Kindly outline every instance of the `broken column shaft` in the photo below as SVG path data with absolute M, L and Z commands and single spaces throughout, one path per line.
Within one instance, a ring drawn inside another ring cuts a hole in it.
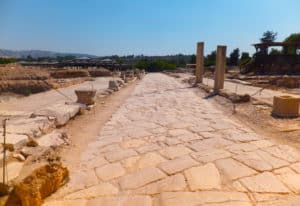
M 196 68 L 195 72 L 196 78 L 196 83 L 202 83 L 203 81 L 204 65 L 204 60 L 203 56 L 204 52 L 204 42 L 198 42 L 197 45 L 196 63 Z
M 215 69 L 214 86 L 214 92 L 219 92 L 219 90 L 224 88 L 225 69 L 226 63 L 226 46 L 218 46 L 217 48 L 216 65 Z

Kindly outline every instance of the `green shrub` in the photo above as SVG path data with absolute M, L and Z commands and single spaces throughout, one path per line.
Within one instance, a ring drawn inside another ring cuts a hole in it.
M 0 58 L 0 64 L 4 64 L 15 63 L 16 61 L 16 59 L 14 58 Z
M 176 68 L 176 64 L 168 63 L 170 62 L 159 60 L 161 61 L 142 61 L 138 62 L 135 66 L 136 68 L 143 69 L 149 72 L 158 72 L 166 70 L 175 70 Z

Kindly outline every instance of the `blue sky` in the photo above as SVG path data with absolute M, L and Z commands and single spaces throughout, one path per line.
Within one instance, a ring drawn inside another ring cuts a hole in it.
M 196 41 L 204 41 L 206 54 L 215 49 L 218 44 L 228 45 L 228 52 L 237 47 L 244 51 L 254 52 L 251 44 L 257 42 L 264 31 L 271 30 L 278 32 L 278 40 L 282 40 L 291 33 L 300 32 L 300 0 L 294 0 L 0 0 L 0 48 L 19 50 L 28 49 L 37 49 L 64 52 L 78 52 L 99 55 L 124 55 L 135 54 L 154 55 L 175 54 L 179 53 L 190 54 L 195 53 Z

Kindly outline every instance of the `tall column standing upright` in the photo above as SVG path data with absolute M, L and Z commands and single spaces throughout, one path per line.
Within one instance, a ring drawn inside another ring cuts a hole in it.
M 203 56 L 204 52 L 204 42 L 199 42 L 197 43 L 197 47 L 196 64 L 196 68 L 195 72 L 196 78 L 196 83 L 202 83 L 203 81 L 204 65 L 204 60 Z
M 214 86 L 214 92 L 219 92 L 219 90 L 224 88 L 224 77 L 225 73 L 226 59 L 226 46 L 218 46 L 217 48 L 216 65 L 215 69 Z

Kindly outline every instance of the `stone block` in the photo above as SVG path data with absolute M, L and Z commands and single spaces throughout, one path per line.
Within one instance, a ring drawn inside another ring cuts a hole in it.
M 169 192 L 182 191 L 185 189 L 186 185 L 184 176 L 181 174 L 176 174 L 178 175 L 169 176 L 161 180 L 147 185 L 139 189 L 135 190 L 135 193 L 142 194 L 147 194 L 149 195 L 158 194 L 162 192 Z
M 136 189 L 149 183 L 152 182 L 156 181 L 165 177 L 167 176 L 160 170 L 156 168 L 152 167 L 148 167 L 146 168 L 145 168 L 136 172 L 122 177 L 120 181 L 121 188 L 126 189 Z
M 265 173 L 261 173 L 255 176 L 247 177 L 241 179 L 240 181 L 248 190 L 252 192 L 269 193 L 288 193 L 290 192 L 283 183 L 279 181 L 279 180 L 276 176 L 269 172 L 263 172 Z
M 203 166 L 193 167 L 184 171 L 184 173 L 187 179 L 189 186 L 190 187 L 192 191 L 199 190 L 221 189 L 221 178 L 220 174 L 218 170 L 213 163 L 209 163 Z
M 299 115 L 299 109 L 300 97 L 284 96 L 274 96 L 273 101 L 273 109 L 272 114 L 276 116 L 283 117 L 298 117 Z
M 54 117 L 55 119 L 55 125 L 58 126 L 62 126 L 66 124 L 70 119 L 74 117 L 80 112 L 81 106 L 82 105 L 76 104 L 66 104 L 60 103 L 62 104 L 57 104 L 49 106 L 33 113 L 34 116 L 39 116 Z
M 106 182 L 93 186 L 83 190 L 80 190 L 74 193 L 72 193 L 66 196 L 65 199 L 76 199 L 85 198 L 83 199 L 94 198 L 100 196 L 114 195 L 118 193 L 118 188 L 111 184 Z
M 226 159 L 221 159 L 216 161 L 216 164 L 218 168 L 219 169 L 230 179 L 234 180 L 239 178 L 252 175 L 256 173 L 256 171 L 250 168 L 245 165 L 230 158 Z
M 125 174 L 125 170 L 124 169 L 121 165 L 120 163 L 114 163 L 112 164 L 108 164 L 104 166 L 97 168 L 96 169 L 96 173 L 99 178 L 104 181 L 110 180 L 121 176 Z
M 171 160 L 167 161 L 160 164 L 159 167 L 164 171 L 170 175 L 170 174 L 174 174 L 176 173 L 192 167 L 198 165 L 199 163 L 197 162 L 189 156 L 184 156 Z
M 63 134 L 59 132 L 54 130 L 54 131 L 50 133 L 35 139 L 37 142 L 39 146 L 48 147 L 53 146 L 57 146 L 61 145 L 65 143 L 65 140 L 63 138 Z
M 151 206 L 152 204 L 152 200 L 150 196 L 142 195 L 125 195 L 121 196 L 112 196 L 100 197 L 93 199 L 89 200 L 86 205 L 87 206 Z
M 252 205 L 247 195 L 247 194 L 240 192 L 231 192 L 211 191 L 203 191 L 199 192 L 168 192 L 160 194 L 157 198 L 155 206 L 190 206 L 203 205 L 207 205 L 224 206 L 222 205 L 231 206 L 250 206 Z
M 96 92 L 96 90 L 75 90 L 75 94 L 77 95 L 77 103 L 85 104 L 86 105 L 90 105 L 94 104 L 94 99 Z

